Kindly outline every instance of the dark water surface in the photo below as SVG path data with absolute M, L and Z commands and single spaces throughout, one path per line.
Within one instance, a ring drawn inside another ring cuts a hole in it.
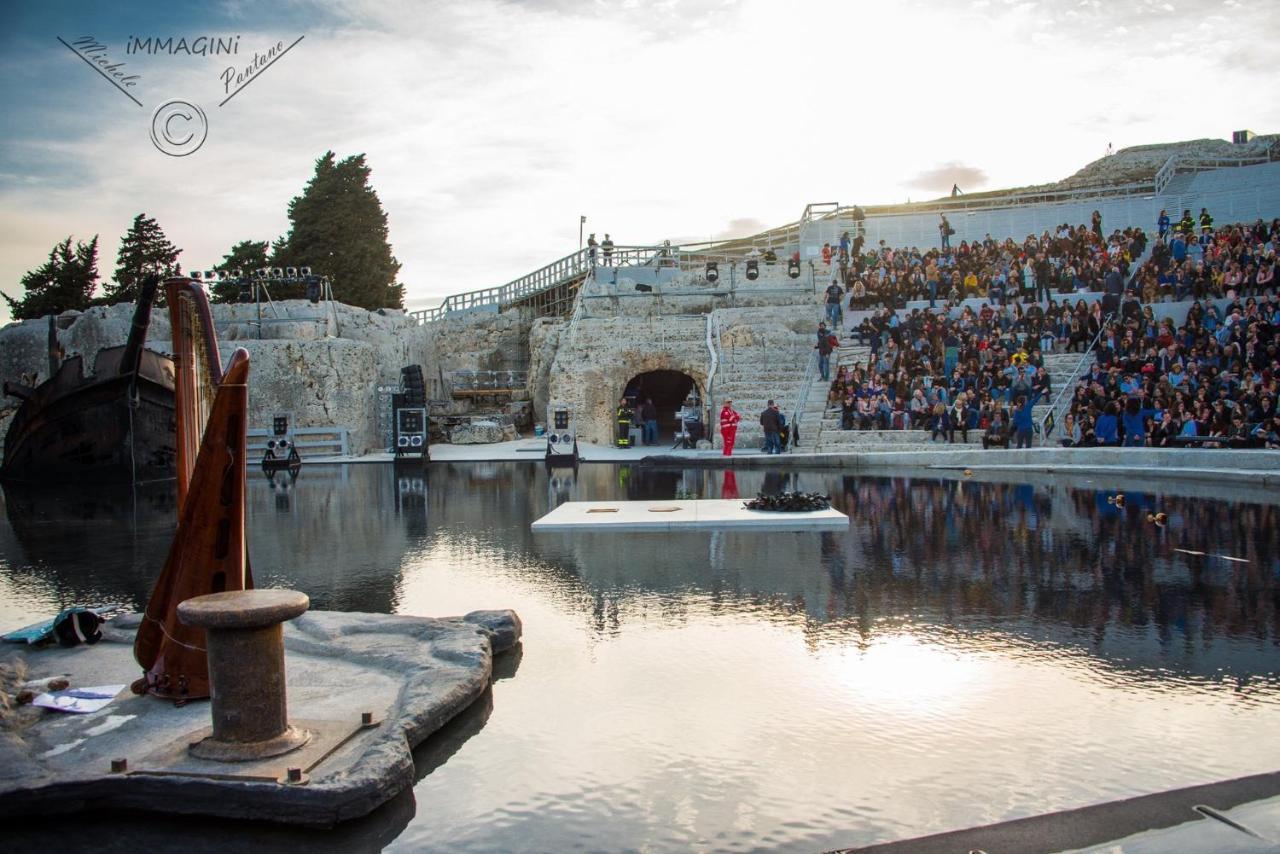
M 251 478 L 250 545 L 258 585 L 301 588 L 318 608 L 445 616 L 483 608 L 515 608 L 525 623 L 524 648 L 505 657 L 487 697 L 419 750 L 417 788 L 366 820 L 327 834 L 184 821 L 87 819 L 107 850 L 180 839 L 185 849 L 226 847 L 496 851 L 755 849 L 815 850 L 913 836 L 1280 768 L 1280 498 L 1266 493 L 1124 483 L 1125 506 L 1108 503 L 1118 485 L 1080 478 L 1017 483 L 938 477 L 858 478 L 818 471 L 790 474 L 591 466 L 550 476 L 538 465 L 433 464 L 426 474 L 404 476 L 388 465 L 307 466 L 296 482 Z M 6 490 L 0 533 L 0 629 L 11 629 L 73 602 L 120 601 L 142 606 L 172 533 L 173 494 L 163 488 L 134 500 L 85 490 L 56 499 Z M 828 492 L 852 522 L 842 533 L 531 534 L 529 524 L 563 500 L 749 494 L 795 487 Z M 1170 516 L 1163 529 L 1146 520 L 1157 510 Z

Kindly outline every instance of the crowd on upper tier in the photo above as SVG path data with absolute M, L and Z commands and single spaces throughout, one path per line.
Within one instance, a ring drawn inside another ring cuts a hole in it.
M 881 240 L 876 248 L 866 252 L 861 237 L 851 238 L 845 232 L 837 245 L 823 245 L 823 276 L 847 291 L 849 307 L 856 309 L 878 306 L 903 306 L 908 300 L 952 301 L 979 296 L 1003 304 L 1017 298 L 1045 301 L 1051 296 L 1103 290 L 1110 276 L 1121 288 L 1128 279 L 1132 263 L 1146 251 L 1147 237 L 1141 228 L 1124 228 L 1104 237 L 1100 217 L 1095 217 L 1092 227 L 1063 225 L 1016 243 L 1011 237 L 999 242 L 987 235 L 985 239 L 928 249 L 894 249 Z
M 1186 231 L 1186 218 L 1159 237 L 1148 262 L 1130 279 L 1128 265 L 1144 251 L 1141 229 L 1126 229 L 1102 240 L 1097 217 L 1092 228 L 1062 226 L 1055 236 L 1030 237 L 1020 244 L 987 240 L 950 250 L 897 250 L 881 245 L 875 252 L 831 255 L 836 274 L 825 297 L 828 319 L 839 322 L 841 311 L 831 311 L 834 297 L 854 308 L 885 302 L 853 331 L 872 346 L 868 363 L 840 367 L 830 387 L 829 405 L 839 408 L 844 429 L 928 429 L 934 440 L 981 430 L 984 446 L 1029 445 L 1036 423 L 1033 406 L 1051 401 L 1053 391 L 1042 353 L 1057 349 L 1083 352 L 1097 338 L 1093 365 L 1074 390 L 1068 414 L 1053 436 L 1068 445 L 1166 446 L 1184 444 L 1280 447 L 1277 384 L 1280 380 L 1280 304 L 1273 286 L 1280 222 L 1198 227 Z M 1180 296 L 1197 299 L 1180 324 L 1166 314 L 1158 319 L 1151 303 Z M 945 293 L 943 311 L 899 308 L 906 299 L 933 299 Z M 1103 300 L 1055 299 L 1079 291 L 1103 291 Z M 956 304 L 966 296 L 986 296 L 981 306 Z M 1212 297 L 1230 300 L 1223 311 L 1203 300 Z

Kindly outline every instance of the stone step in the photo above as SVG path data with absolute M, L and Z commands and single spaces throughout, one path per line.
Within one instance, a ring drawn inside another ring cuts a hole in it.
M 929 431 L 913 430 L 839 430 L 833 431 L 823 430 L 817 441 L 818 447 L 843 447 L 861 445 L 875 446 L 888 444 L 903 445 L 929 445 L 931 441 Z M 974 429 L 969 431 L 969 445 L 981 445 L 982 431 Z M 955 444 L 965 444 L 958 430 Z

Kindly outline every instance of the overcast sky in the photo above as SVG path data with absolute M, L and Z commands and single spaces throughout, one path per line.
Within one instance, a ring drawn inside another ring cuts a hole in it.
M 412 308 L 455 292 L 500 284 L 578 248 L 578 215 L 588 216 L 587 229 L 628 244 L 745 234 L 796 219 L 808 201 L 879 203 L 941 195 L 955 179 L 967 190 L 1046 182 L 1067 176 L 1114 146 L 1280 130 L 1273 51 L 1280 34 L 1280 5 L 1229 0 L 1006 0 L 870 2 L 859 0 L 673 0 L 614 3 L 562 0 L 433 2 L 292 0 L 193 4 L 5 3 L 0 25 L 0 288 L 17 297 L 17 280 L 65 236 L 101 236 L 101 273 L 110 277 L 120 237 L 139 211 L 155 217 L 179 248 L 184 269 L 210 268 L 239 239 L 272 240 L 287 230 L 286 203 L 303 188 L 322 152 L 366 153 Z M 149 138 L 155 108 L 180 97 L 204 109 L 209 133 L 202 148 L 183 158 L 160 153 Z M 239 37 L 235 56 L 128 55 L 129 37 L 194 41 L 200 37 Z M 92 35 L 133 80 L 134 103 L 62 44 Z M 223 74 L 301 36 L 303 40 L 227 102 Z

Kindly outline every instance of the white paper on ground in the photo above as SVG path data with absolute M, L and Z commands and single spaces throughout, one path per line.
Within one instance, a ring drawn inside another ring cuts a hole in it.
M 67 689 L 51 693 L 43 693 L 36 697 L 32 705 L 57 711 L 83 714 L 97 711 L 108 705 L 126 686 L 122 684 Z

